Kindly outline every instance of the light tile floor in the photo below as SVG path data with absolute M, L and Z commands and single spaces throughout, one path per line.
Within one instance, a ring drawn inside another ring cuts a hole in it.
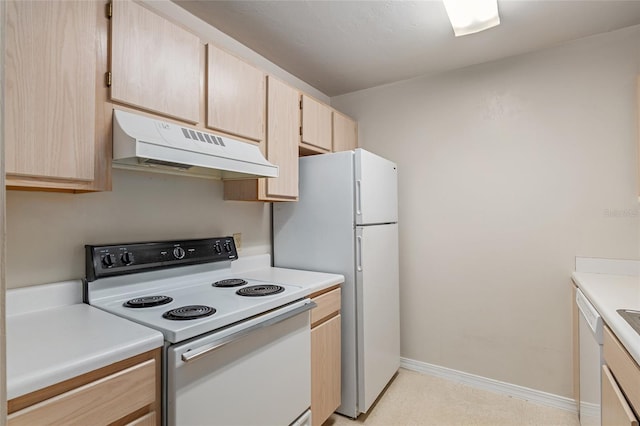
M 340 415 L 335 414 L 325 422 L 323 426 L 355 426 L 361 424 L 369 426 L 403 426 L 420 425 L 455 426 L 464 425 L 511 426 L 579 426 L 577 414 L 562 410 L 539 405 L 522 400 L 470 387 L 466 385 L 408 370 L 400 369 L 398 374 L 367 415 L 362 415 L 354 421 Z

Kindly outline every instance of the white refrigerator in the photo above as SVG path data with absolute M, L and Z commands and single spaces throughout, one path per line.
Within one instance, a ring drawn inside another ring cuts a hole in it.
M 355 419 L 360 413 L 366 413 L 399 368 L 400 360 L 399 314 L 399 277 L 397 191 L 397 168 L 394 163 L 362 149 L 304 157 L 299 160 L 299 202 L 273 204 L 274 266 L 343 274 L 341 317 L 342 323 L 342 383 L 341 404 L 337 412 Z

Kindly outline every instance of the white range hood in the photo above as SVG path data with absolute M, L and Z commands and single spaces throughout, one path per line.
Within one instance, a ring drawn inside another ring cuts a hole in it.
M 114 109 L 113 132 L 113 161 L 114 167 L 202 177 L 218 179 L 244 179 L 260 177 L 278 177 L 278 166 L 269 163 L 264 157 L 258 147 L 249 143 L 185 127 L 178 124 L 157 120 L 145 116 Z

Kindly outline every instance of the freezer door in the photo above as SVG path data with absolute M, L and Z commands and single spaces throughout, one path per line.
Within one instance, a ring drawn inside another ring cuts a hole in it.
M 400 364 L 399 287 L 398 232 L 397 224 L 380 225 L 360 227 L 356 228 L 356 280 L 358 323 L 357 331 L 358 339 L 358 404 L 360 412 L 367 412 L 373 403 L 398 369 Z
M 397 166 L 392 162 L 362 149 L 355 149 L 355 196 L 356 224 L 360 225 L 369 224 L 392 223 L 398 221 L 397 171 Z

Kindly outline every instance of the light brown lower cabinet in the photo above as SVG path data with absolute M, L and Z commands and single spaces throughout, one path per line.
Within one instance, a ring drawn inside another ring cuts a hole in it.
M 341 399 L 341 342 L 340 287 L 311 297 L 318 306 L 311 312 L 311 398 L 312 426 L 322 425 L 340 405 Z
M 633 409 L 640 414 L 640 367 L 631 356 L 609 328 L 605 325 L 603 337 L 603 355 L 606 364 L 622 390 Z
M 160 418 L 160 414 L 156 415 L 156 412 L 151 412 L 131 422 L 126 424 L 126 426 L 155 426 L 159 424 Z
M 601 384 L 602 426 L 618 426 L 625 425 L 638 426 L 638 417 L 636 413 L 640 413 L 640 367 L 631 356 L 609 328 L 605 325 L 604 330 L 603 354 L 605 362 L 602 371 Z
M 158 426 L 160 422 L 160 372 L 161 368 L 160 349 L 152 351 L 118 362 L 105 367 L 8 401 L 8 425 L 13 426 L 46 424 L 75 425 L 114 425 Z
M 638 426 L 638 420 L 628 403 L 625 397 L 608 367 L 604 364 L 602 368 L 601 393 L 602 413 L 602 426 Z

